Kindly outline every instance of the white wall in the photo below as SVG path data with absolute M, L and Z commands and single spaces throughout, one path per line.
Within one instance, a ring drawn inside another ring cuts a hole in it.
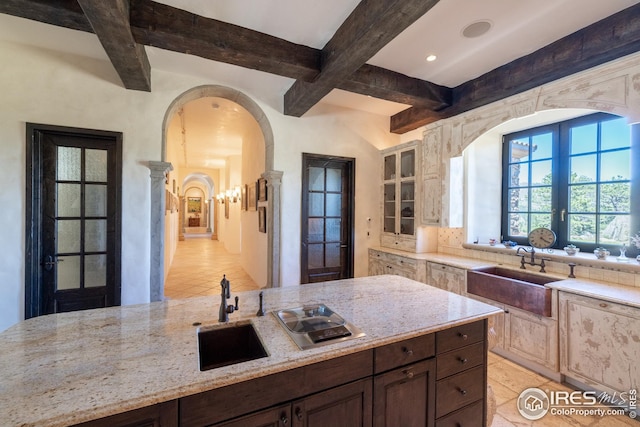
M 265 287 L 267 283 L 267 254 L 268 242 L 266 233 L 260 233 L 258 229 L 258 211 L 245 210 L 241 212 L 241 266 L 259 287 Z M 242 185 L 255 183 L 265 169 L 265 141 L 258 123 L 254 121 L 254 126 L 247 127 L 243 136 L 242 153 Z
M 4 255 L 0 259 L 0 331 L 24 318 L 25 123 L 29 122 L 123 132 L 122 245 L 122 304 L 143 303 L 149 301 L 150 277 L 150 174 L 147 161 L 161 161 L 162 125 L 165 113 L 171 103 L 182 93 L 194 87 L 205 84 L 225 85 L 225 81 L 215 81 L 164 72 L 152 71 L 152 93 L 125 90 L 109 62 L 0 41 L 0 91 L 2 98 L 0 105 L 0 167 L 4 180 L 0 200 L 4 208 L 0 212 L 0 247 Z M 302 118 L 286 117 L 259 99 L 254 98 L 266 114 L 273 130 L 275 145 L 275 169 L 284 172 L 282 187 L 282 281 L 285 286 L 299 283 L 300 235 L 300 180 L 302 152 L 329 154 L 356 158 L 356 184 L 355 229 L 356 276 L 367 275 L 367 247 L 378 243 L 379 178 L 378 149 L 400 143 L 400 136 L 389 133 L 389 118 L 360 112 L 317 105 Z M 244 88 L 234 87 L 251 97 L 252 93 Z M 368 229 L 366 217 L 376 218 Z
M 399 136 L 388 133 L 389 125 L 389 118 L 346 109 L 329 109 L 326 105 L 318 104 L 301 119 L 280 115 L 273 117 L 272 123 L 275 137 L 275 169 L 284 171 L 283 179 L 282 220 L 283 231 L 281 252 L 282 256 L 282 286 L 298 285 L 300 281 L 300 217 L 301 193 L 302 153 L 309 153 L 352 157 L 356 159 L 355 198 L 355 276 L 367 276 L 367 251 L 369 246 L 378 245 L 380 225 L 378 221 L 380 205 L 380 190 L 379 181 L 381 172 L 379 149 L 398 144 Z M 367 217 L 373 218 L 372 225 L 368 227 Z

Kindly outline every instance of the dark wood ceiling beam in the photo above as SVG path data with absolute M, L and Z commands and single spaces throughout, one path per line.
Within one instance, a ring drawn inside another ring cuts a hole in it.
M 193 14 L 189 12 L 149 0 L 131 0 L 131 28 L 136 41 L 142 44 L 191 55 L 296 79 L 311 81 L 318 75 L 320 67 L 320 54 L 319 50 L 231 24 Z
M 337 88 L 351 92 L 409 105 L 429 107 L 433 110 L 439 110 L 451 105 L 452 93 L 451 89 L 385 69 L 367 64 L 364 64 L 346 80 L 338 83 Z
M 453 89 L 453 101 L 451 106 L 440 111 L 441 118 L 450 117 L 491 103 L 613 60 L 640 51 L 640 4 L 636 4 L 563 38 L 532 53 L 493 70 L 477 78 L 464 83 Z M 439 116 L 423 109 L 409 108 L 391 117 L 391 133 L 404 133 L 437 120 Z
M 49 24 L 87 32 L 93 32 L 91 25 L 78 4 L 76 0 L 2 0 L 0 3 L 0 13 L 12 15 Z
M 297 80 L 285 95 L 284 114 L 300 117 L 334 88 L 347 79 L 389 42 L 433 7 L 439 0 L 362 0 L 353 11 L 322 50 L 321 72 L 313 83 Z
M 124 85 L 128 89 L 151 92 L 151 71 L 149 61 L 143 45 L 136 43 L 131 32 L 129 21 L 129 0 L 114 0 L 106 2 L 102 0 L 77 0 L 89 21 Z
M 251 30 L 200 16 L 178 9 L 148 0 L 131 0 L 130 27 L 136 43 L 145 44 L 172 51 L 200 56 L 207 59 L 228 63 L 296 79 L 312 81 L 320 74 L 320 50 L 296 44 Z M 381 68 L 365 64 L 336 86 L 341 89 L 403 104 L 427 106 L 437 110 L 451 104 L 451 90 L 434 84 Z M 93 28 L 76 0 L 2 0 L 0 4 L 0 12 L 59 26 L 94 33 Z M 124 33 L 125 43 L 131 45 L 128 34 Z M 204 34 L 218 34 L 213 40 Z M 97 2 L 84 0 L 85 5 Z M 133 64 L 138 63 L 138 57 L 134 57 Z M 119 27 L 119 33 L 126 31 Z

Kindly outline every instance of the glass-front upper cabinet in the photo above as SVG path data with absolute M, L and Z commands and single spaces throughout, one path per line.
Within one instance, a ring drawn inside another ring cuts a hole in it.
M 416 146 L 400 148 L 394 151 L 383 151 L 383 232 L 393 234 L 397 236 L 414 236 L 416 215 Z

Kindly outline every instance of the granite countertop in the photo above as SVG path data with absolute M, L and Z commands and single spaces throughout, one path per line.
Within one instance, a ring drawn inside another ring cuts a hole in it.
M 555 278 L 558 280 L 544 285 L 553 289 L 591 297 L 634 307 L 640 308 L 640 288 L 612 283 L 580 278 L 568 279 L 562 274 L 548 272 L 546 273 L 538 273 L 542 276 Z M 508 269 L 519 270 L 515 265 L 504 265 L 500 263 L 469 258 L 440 253 L 414 253 L 388 248 L 374 247 L 370 249 L 418 260 L 426 260 L 468 270 L 473 270 L 488 267 L 499 267 Z M 611 262 L 599 260 L 592 260 L 585 255 L 585 259 L 592 263 L 600 266 L 611 265 Z M 505 249 L 501 251 L 509 253 L 513 249 Z M 610 274 L 619 274 L 615 270 Z M 532 274 L 539 274 L 533 270 Z M 635 268 L 635 264 L 630 266 Z
M 545 285 L 550 288 L 571 293 L 590 297 L 630 306 L 640 308 L 640 288 L 631 287 L 622 285 L 610 284 L 584 279 L 566 279 L 560 281 L 549 283 Z
M 377 247 L 373 247 L 372 250 L 374 250 L 401 256 L 412 259 L 429 261 L 430 262 L 440 263 L 455 267 L 466 269 L 473 269 L 496 266 L 496 262 L 492 262 L 440 253 L 430 252 L 420 253 L 416 253 L 389 248 Z
M 269 357 L 207 371 L 199 372 L 195 321 L 207 326 L 216 325 L 220 296 L 204 297 L 51 315 L 30 319 L 13 326 L 0 334 L 0 418 L 3 426 L 63 426 L 91 420 L 321 361 L 485 318 L 500 312 L 494 307 L 405 278 L 386 275 L 264 290 L 266 317 L 256 317 L 259 291 L 235 293 L 231 282 L 232 294 L 240 296 L 240 310 L 230 315 L 230 323 L 250 319 L 265 344 Z M 302 351 L 291 340 L 270 311 L 322 302 L 365 332 L 365 337 Z

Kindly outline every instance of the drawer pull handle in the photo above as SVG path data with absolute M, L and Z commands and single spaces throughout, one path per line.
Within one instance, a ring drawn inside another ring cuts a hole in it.
M 463 339 L 461 340 L 466 340 L 468 339 L 468 335 L 467 334 L 459 333 L 459 336 Z
M 414 374 L 412 371 L 406 370 L 404 371 L 403 372 L 408 379 L 409 379 L 413 378 Z
M 460 364 L 465 364 L 469 361 L 468 360 L 467 358 L 459 358 L 459 361 L 462 363 Z
M 608 304 L 606 303 L 600 303 L 600 305 L 599 303 L 600 307 L 604 308 L 608 307 Z
M 465 396 L 467 393 L 468 392 L 464 389 L 458 388 L 458 392 L 459 391 L 461 395 Z
M 402 347 L 402 350 L 405 355 L 405 356 L 409 357 L 413 355 L 413 351 L 412 350 L 407 348 L 408 347 Z
M 303 420 L 303 416 L 302 411 L 299 407 L 296 407 L 295 414 L 298 420 L 302 421 Z

